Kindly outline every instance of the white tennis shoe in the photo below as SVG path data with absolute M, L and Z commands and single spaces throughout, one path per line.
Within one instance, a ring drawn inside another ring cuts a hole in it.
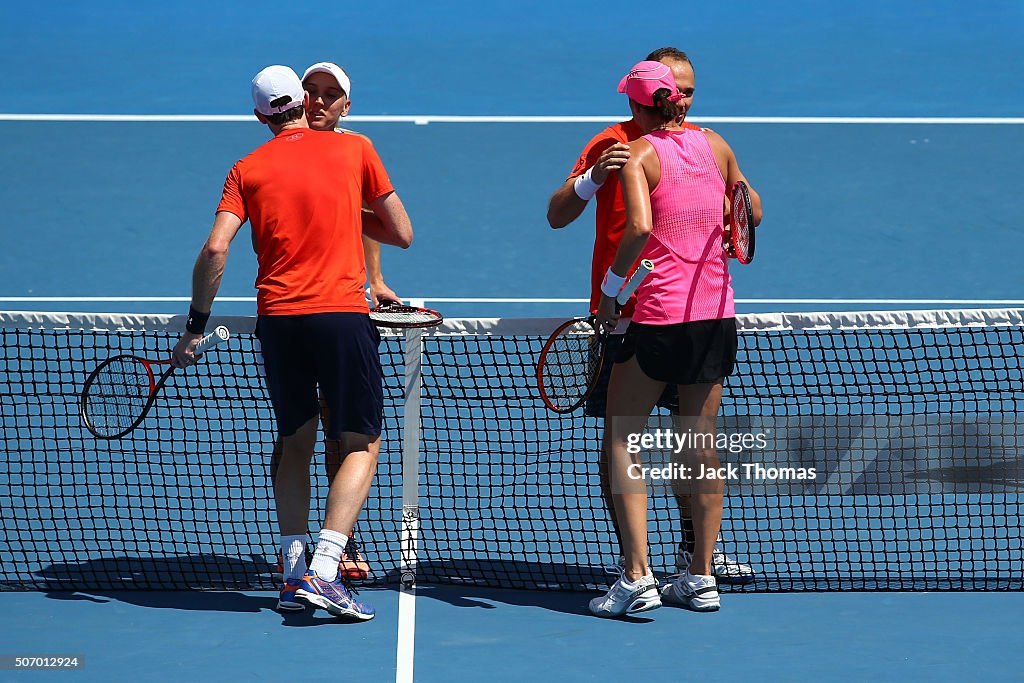
M 657 582 L 651 573 L 639 579 L 635 582 L 629 582 L 626 578 L 624 573 L 620 573 L 618 578 L 606 595 L 592 599 L 589 604 L 590 611 L 598 617 L 611 618 L 648 611 L 661 607 L 662 603 L 659 595 Z
M 745 585 L 753 582 L 756 574 L 752 568 L 727 555 L 716 548 L 712 556 L 711 571 L 719 583 L 733 585 Z M 677 555 L 676 567 L 677 573 L 681 574 L 689 570 L 692 560 L 692 554 L 680 546 Z
M 712 612 L 720 610 L 720 598 L 715 577 L 707 576 L 693 575 L 687 572 L 674 576 L 672 581 L 661 588 L 660 595 L 663 602 L 669 604 L 678 605 L 696 612 Z

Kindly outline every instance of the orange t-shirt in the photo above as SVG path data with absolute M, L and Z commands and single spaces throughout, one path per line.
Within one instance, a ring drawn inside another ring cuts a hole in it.
M 596 232 L 592 262 L 590 309 L 596 314 L 602 293 L 600 288 L 605 274 L 614 261 L 625 227 L 625 207 L 620 185 L 618 173 L 611 173 L 596 193 Z M 606 128 L 588 142 L 569 175 L 569 179 L 576 178 L 594 165 L 605 150 L 617 142 L 628 143 L 640 138 L 643 133 L 639 125 L 632 119 Z M 635 295 L 621 310 L 622 317 L 631 317 L 635 304 Z M 699 130 L 700 126 L 684 122 L 684 127 Z
M 366 312 L 368 308 L 363 292 L 365 277 L 361 215 L 363 201 L 370 202 L 394 191 L 383 164 L 370 142 L 365 137 L 304 129 L 286 129 L 234 165 L 227 177 L 218 211 L 228 211 L 251 223 L 258 264 L 257 287 L 257 312 L 261 315 L 284 315 L 332 312 Z

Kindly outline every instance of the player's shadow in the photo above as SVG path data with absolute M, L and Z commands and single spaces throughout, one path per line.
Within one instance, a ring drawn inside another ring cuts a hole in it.
M 272 575 L 273 569 L 263 557 L 243 558 L 214 555 L 152 557 L 123 556 L 93 558 L 80 562 L 54 563 L 32 574 L 32 588 L 45 591 L 50 599 L 98 602 L 119 602 L 157 609 L 253 613 L 275 609 L 277 579 Z M 470 561 L 427 561 L 417 565 L 417 596 L 467 609 L 498 609 L 502 604 L 536 608 L 591 618 L 587 603 L 615 580 L 601 567 L 502 560 L 474 560 Z M 283 615 L 283 625 L 291 627 L 313 626 L 343 621 L 312 609 Z M 398 591 L 400 587 L 397 571 L 378 578 L 375 587 Z M 651 621 L 643 616 L 627 618 L 639 622 Z M 247 592 L 256 590 L 267 591 L 260 596 Z
M 102 602 L 116 601 L 146 607 L 185 610 L 233 612 L 256 612 L 274 609 L 277 600 L 275 595 L 248 595 L 242 592 L 260 586 L 268 588 L 274 585 L 271 575 L 272 569 L 264 559 L 254 557 L 250 559 L 213 555 L 153 557 L 120 556 L 93 558 L 80 562 L 54 563 L 34 573 L 32 582 L 51 599 Z
M 446 603 L 459 608 L 482 609 L 501 609 L 502 605 L 535 608 L 593 619 L 588 607 L 589 600 L 602 594 L 595 591 L 544 591 L 496 588 L 468 585 L 421 585 L 416 587 L 417 599 L 431 599 Z M 647 623 L 654 620 L 642 615 L 620 618 L 623 620 L 638 623 Z
M 502 604 L 536 608 L 568 614 L 593 618 L 588 608 L 589 601 L 607 589 L 616 579 L 602 567 L 501 560 L 474 560 L 470 562 L 440 561 L 421 562 L 417 567 L 417 597 L 442 601 L 456 607 L 476 609 L 499 609 Z M 638 616 L 625 619 L 642 623 L 651 621 L 648 617 Z
M 80 562 L 54 563 L 34 573 L 31 587 L 44 591 L 49 599 L 102 603 L 117 602 L 155 609 L 250 613 L 276 610 L 279 578 L 273 575 L 274 569 L 262 557 L 242 558 L 214 555 L 197 555 L 154 558 L 129 556 L 94 558 Z M 349 623 L 354 621 L 331 616 L 320 610 L 307 609 L 299 612 L 282 614 L 283 625 L 290 627 Z M 262 591 L 261 595 L 252 595 L 251 591 Z

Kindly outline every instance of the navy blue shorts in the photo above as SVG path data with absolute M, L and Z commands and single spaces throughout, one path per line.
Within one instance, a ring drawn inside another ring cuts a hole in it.
M 319 388 L 330 418 L 324 426 L 327 439 L 339 439 L 342 432 L 352 432 L 375 437 L 380 435 L 383 415 L 382 372 L 378 350 L 380 335 L 366 313 L 338 312 L 321 314 L 259 316 L 255 332 L 261 344 L 267 385 L 281 437 L 293 435 L 306 421 L 320 414 Z
M 624 337 L 618 334 L 614 334 L 609 337 L 607 344 L 607 355 L 595 388 L 591 395 L 587 398 L 584 409 L 586 416 L 602 418 L 606 417 L 607 392 L 613 366 L 616 358 L 621 351 Z M 668 384 L 659 398 L 656 405 L 677 414 L 679 407 L 679 401 L 677 388 L 676 384 Z

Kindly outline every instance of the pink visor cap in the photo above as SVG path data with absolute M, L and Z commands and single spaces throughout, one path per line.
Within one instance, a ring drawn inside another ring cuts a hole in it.
M 673 94 L 667 98 L 670 102 L 675 102 L 683 98 L 679 93 L 671 69 L 663 63 L 655 61 L 643 61 L 636 64 L 626 76 L 619 83 L 618 92 L 627 94 L 629 98 L 645 106 L 654 106 L 653 94 L 659 89 L 664 88 L 669 90 Z

